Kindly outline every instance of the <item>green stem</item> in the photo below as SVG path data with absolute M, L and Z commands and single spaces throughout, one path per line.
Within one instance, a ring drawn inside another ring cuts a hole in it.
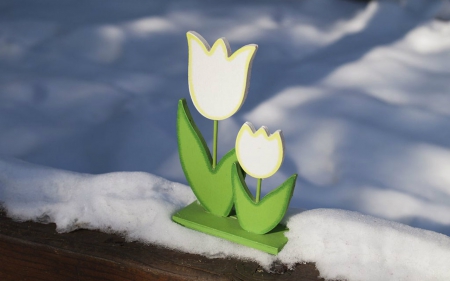
M 262 178 L 258 178 L 257 181 L 256 199 L 256 203 L 258 203 L 260 200 L 261 188 L 262 182 Z
M 214 126 L 213 143 L 213 159 L 212 168 L 215 169 L 217 164 L 217 152 L 218 134 L 218 120 L 214 120 Z

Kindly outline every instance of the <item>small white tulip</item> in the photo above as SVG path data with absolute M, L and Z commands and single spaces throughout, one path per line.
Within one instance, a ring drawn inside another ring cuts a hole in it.
M 240 165 L 246 173 L 255 178 L 261 179 L 271 177 L 280 167 L 284 157 L 284 148 L 282 132 L 278 130 L 274 133 L 270 135 L 268 129 L 263 126 L 255 132 L 255 127 L 249 122 L 245 122 L 238 133 L 236 141 L 236 154 Z
M 190 95 L 197 110 L 205 117 L 212 120 L 222 120 L 231 116 L 239 110 L 245 100 L 248 88 L 252 61 L 258 46 L 253 44 L 244 46 L 231 55 L 231 51 L 228 43 L 225 38 L 218 39 L 211 48 L 204 38 L 194 31 L 188 31 L 187 36 L 189 51 L 189 60 L 188 75 Z

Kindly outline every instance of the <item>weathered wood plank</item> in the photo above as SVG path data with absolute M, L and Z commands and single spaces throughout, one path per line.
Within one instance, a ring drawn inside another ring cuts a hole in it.
M 48 281 L 75 280 L 125 280 L 241 280 L 250 281 L 255 280 L 292 280 L 307 281 L 324 280 L 318 277 L 319 273 L 313 264 L 298 264 L 294 270 L 288 270 L 280 264 L 273 269 L 280 273 L 268 273 L 264 271 L 254 262 L 231 259 L 209 259 L 202 256 L 184 253 L 151 245 L 146 245 L 136 242 L 126 242 L 124 238 L 116 234 L 110 234 L 88 230 L 78 230 L 70 233 L 58 234 L 55 230 L 55 224 L 43 224 L 32 222 L 16 222 L 6 217 L 4 213 L 0 213 L 0 280 L 10 281 L 25 280 L 44 280 Z

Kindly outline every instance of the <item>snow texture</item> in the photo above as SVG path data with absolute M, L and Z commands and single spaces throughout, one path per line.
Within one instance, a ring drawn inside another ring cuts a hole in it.
M 192 114 L 210 146 L 212 142 L 212 123 L 197 112 L 188 96 L 186 31 L 195 30 L 211 44 L 220 37 L 227 37 L 233 52 L 246 44 L 259 44 L 253 63 L 248 98 L 238 113 L 219 124 L 219 157 L 234 147 L 236 134 L 244 122 L 250 121 L 258 128 L 263 125 L 283 131 L 286 154 L 280 171 L 263 182 L 263 195 L 294 173 L 299 174 L 291 207 L 311 210 L 301 213 L 294 210 L 288 219 L 290 243 L 278 258 L 287 263 L 315 261 L 323 277 L 353 280 L 450 280 L 445 264 L 449 264 L 450 204 L 450 31 L 448 0 L 385 0 L 365 2 L 314 0 L 273 2 L 269 1 L 129 0 L 65 0 L 23 1 L 5 0 L 0 3 L 0 152 L 0 201 L 14 218 L 56 222 L 60 232 L 84 227 L 124 233 L 130 240 L 139 240 L 215 257 L 229 255 L 256 260 L 267 267 L 275 257 L 184 229 L 170 222 L 170 214 L 195 199 L 186 184 L 178 158 L 175 127 L 177 99 L 187 98 Z M 13 159 L 20 159 L 43 166 L 35 166 Z M 248 181 L 252 189 L 257 183 Z
M 14 159 L 2 158 L 0 162 L 0 196 L 9 216 L 21 220 L 34 220 L 42 222 L 56 222 L 58 231 L 65 232 L 79 228 L 96 229 L 123 234 L 129 241 L 138 240 L 188 252 L 201 254 L 212 258 L 228 256 L 255 260 L 267 269 L 277 260 L 292 266 L 301 262 L 314 262 L 324 278 L 358 280 L 448 280 L 450 276 L 448 265 L 450 261 L 450 238 L 445 235 L 404 225 L 349 211 L 330 209 L 318 209 L 307 211 L 292 210 L 287 220 L 289 242 L 277 257 L 185 228 L 171 221 L 171 216 L 179 209 L 194 201 L 195 197 L 188 186 L 171 182 L 159 177 L 143 172 L 120 172 L 97 175 L 81 174 L 39 166 Z

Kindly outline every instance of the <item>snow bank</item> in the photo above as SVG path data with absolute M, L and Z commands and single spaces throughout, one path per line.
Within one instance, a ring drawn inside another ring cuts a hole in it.
M 77 172 L 96 174 L 120 171 L 144 171 L 174 181 L 186 183 L 178 158 L 175 123 L 177 99 L 187 98 L 194 117 L 207 142 L 212 143 L 212 123 L 198 114 L 190 102 L 187 81 L 187 45 L 185 35 L 188 30 L 196 30 L 211 43 L 221 36 L 228 38 L 233 50 L 250 43 L 258 44 L 259 48 L 254 60 L 249 94 L 241 110 L 219 126 L 219 157 L 234 146 L 236 133 L 245 121 L 283 131 L 286 142 L 285 161 L 277 174 L 266 180 L 262 192 L 267 193 L 294 172 L 299 174 L 299 184 L 291 204 L 298 208 L 337 208 L 355 211 L 450 235 L 450 168 L 449 107 L 450 22 L 433 20 L 439 8 L 443 12 L 448 2 L 438 0 L 376 1 L 372 2 L 312 0 L 273 2 L 268 1 L 234 2 L 207 2 L 196 0 L 135 0 L 47 1 L 43 6 L 32 0 L 5 0 L 0 5 L 4 10 L 0 23 L 0 154 L 22 159 L 29 162 Z
M 330 209 L 317 209 L 298 214 L 291 217 L 288 222 L 289 231 L 286 235 L 289 239 L 286 249 L 280 253 L 279 258 L 284 262 L 292 264 L 301 261 L 314 261 L 322 276 L 331 279 L 362 280 L 368 281 L 391 280 L 450 280 L 450 273 L 448 266 L 450 259 L 450 237 L 441 234 L 404 225 L 349 211 Z
M 43 222 L 56 222 L 58 232 L 66 232 L 80 228 L 95 229 L 123 234 L 128 240 L 138 240 L 145 243 L 151 243 L 187 252 L 201 254 L 211 258 L 229 256 L 257 261 L 267 269 L 276 259 L 289 265 L 304 262 L 315 262 L 322 276 L 329 279 L 370 280 L 450 280 L 450 272 L 447 267 L 450 262 L 450 238 L 444 235 L 403 225 L 348 211 L 328 209 L 319 209 L 303 212 L 292 210 L 287 220 L 289 242 L 277 257 L 181 227 L 170 219 L 174 212 L 192 202 L 195 198 L 189 187 L 147 173 L 137 172 L 123 172 L 95 175 L 81 174 L 34 165 L 14 159 L 0 158 L 0 200 L 10 216 L 18 220 L 33 220 Z
M 57 232 L 68 232 L 78 228 L 95 229 L 122 234 L 130 241 L 137 240 L 147 243 L 151 243 L 183 251 L 201 254 L 211 257 L 224 257 L 229 255 L 241 258 L 253 259 L 268 267 L 273 260 L 273 256 L 204 234 L 189 230 L 171 221 L 171 216 L 177 211 L 194 201 L 195 197 L 188 186 L 171 182 L 159 177 L 144 172 L 121 172 L 97 175 L 82 174 L 44 167 L 13 159 L 0 158 L 0 201 L 7 211 L 7 215 L 17 220 L 35 220 L 41 222 L 53 222 L 57 224 Z

